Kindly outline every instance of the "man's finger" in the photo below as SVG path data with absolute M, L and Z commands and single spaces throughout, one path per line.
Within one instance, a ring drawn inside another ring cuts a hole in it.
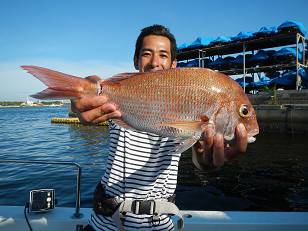
M 216 166 L 221 166 L 223 165 L 225 160 L 224 151 L 224 140 L 222 135 L 218 134 L 214 136 L 213 143 L 213 165 Z
M 111 104 L 107 103 L 109 104 L 103 104 L 102 106 L 80 113 L 80 117 L 82 121 L 82 122 L 87 123 L 96 123 L 96 120 L 101 117 L 105 115 L 106 114 L 111 113 L 115 111 L 116 111 L 116 109 L 115 105 Z M 104 121 L 99 121 L 102 122 Z
M 108 100 L 106 96 L 95 96 L 91 97 L 84 97 L 80 99 L 72 101 L 72 106 L 76 108 L 79 112 L 85 112 L 96 108 L 99 107 L 107 102 L 107 100 Z
M 240 152 L 246 152 L 248 142 L 247 133 L 247 132 L 243 124 L 239 124 L 236 128 L 236 147 L 239 153 Z
M 106 114 L 103 115 L 94 120 L 93 123 L 97 123 L 104 122 L 110 119 L 115 118 L 119 118 L 121 117 L 121 113 L 119 111 L 116 111 Z

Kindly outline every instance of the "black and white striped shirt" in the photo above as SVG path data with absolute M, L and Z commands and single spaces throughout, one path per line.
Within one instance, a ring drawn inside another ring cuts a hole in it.
M 137 199 L 141 200 L 162 199 L 166 199 L 174 194 L 177 182 L 177 176 L 180 153 L 176 153 L 175 150 L 178 144 L 174 139 L 144 132 L 139 132 L 128 130 L 118 126 L 111 122 L 110 125 L 110 148 L 107 164 L 107 168 L 104 176 L 102 177 L 101 182 L 105 186 L 107 194 L 121 199 Z M 150 215 L 137 215 L 130 213 L 126 213 L 124 224 L 125 230 L 173 230 L 173 223 L 167 215 L 161 215 L 159 224 L 152 224 L 149 219 Z M 97 230 L 117 230 L 117 227 L 110 217 L 93 214 L 91 216 L 90 223 L 93 228 Z

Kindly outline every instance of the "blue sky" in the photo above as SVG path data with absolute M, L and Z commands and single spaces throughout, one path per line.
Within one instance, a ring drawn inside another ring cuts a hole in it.
M 241 31 L 257 31 L 263 26 L 277 26 L 287 20 L 294 20 L 302 22 L 308 30 L 308 0 L 302 0 L 257 0 L 249 1 L 245 0 L 195 1 L 169 1 L 165 0 L 147 1 L 137 1 L 67 0 L 0 0 L 0 100 L 25 100 L 27 96 L 45 88 L 40 82 L 18 67 L 26 64 L 42 66 L 78 76 L 98 75 L 104 78 L 120 72 L 134 71 L 132 60 L 136 38 L 143 27 L 155 24 L 162 24 L 168 27 L 175 35 L 179 44 L 193 42 L 198 36 L 213 37 L 235 35 Z

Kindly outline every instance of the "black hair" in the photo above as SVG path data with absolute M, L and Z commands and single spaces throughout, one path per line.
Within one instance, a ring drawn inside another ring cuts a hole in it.
M 152 35 L 162 36 L 167 38 L 170 40 L 171 48 L 171 61 L 174 61 L 176 58 L 176 40 L 174 36 L 169 30 L 169 29 L 161 25 L 155 24 L 154 25 L 147 27 L 143 28 L 136 41 L 134 57 L 134 63 L 137 70 L 138 68 L 138 61 L 139 55 L 143 40 L 143 38 L 147 36 Z

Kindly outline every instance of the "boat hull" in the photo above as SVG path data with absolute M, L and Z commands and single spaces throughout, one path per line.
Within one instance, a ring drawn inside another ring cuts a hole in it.
M 229 211 L 225 212 L 221 211 L 193 211 L 183 210 L 181 212 L 184 217 L 185 225 L 184 230 L 197 231 L 234 231 L 254 231 L 259 230 L 278 231 L 304 231 L 308 230 L 308 212 L 245 212 Z M 75 231 L 77 225 L 86 225 L 91 213 L 91 208 L 81 208 L 82 217 L 78 218 L 74 218 L 75 208 L 56 207 L 53 211 L 42 213 L 28 214 L 28 218 L 33 230 L 47 231 L 62 230 L 68 231 L 70 230 Z M 24 214 L 24 206 L 0 206 L 0 231 L 29 231 Z

